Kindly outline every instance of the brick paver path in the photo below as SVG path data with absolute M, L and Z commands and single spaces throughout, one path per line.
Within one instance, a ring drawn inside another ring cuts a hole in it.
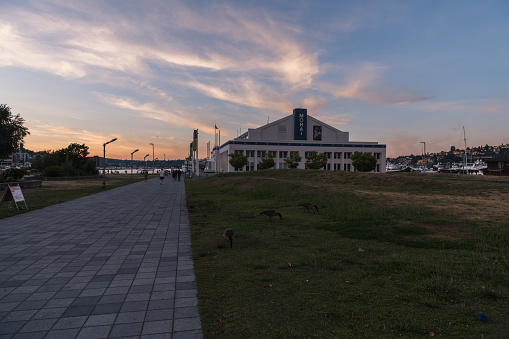
M 167 178 L 162 186 L 156 178 L 103 192 L 57 205 L 0 220 L 0 338 L 202 338 L 201 325 L 197 304 L 197 292 L 191 251 L 189 222 L 185 200 L 184 182 Z M 0 208 L 8 208 L 4 202 Z

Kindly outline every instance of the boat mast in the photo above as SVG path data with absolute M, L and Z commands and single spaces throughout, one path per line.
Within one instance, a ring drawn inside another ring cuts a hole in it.
M 463 125 L 464 142 L 464 167 L 465 175 L 467 172 L 466 168 L 467 166 L 467 154 L 466 139 L 466 135 L 465 128 Z

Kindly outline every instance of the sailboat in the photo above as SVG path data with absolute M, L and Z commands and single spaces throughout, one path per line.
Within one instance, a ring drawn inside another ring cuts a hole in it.
M 467 156 L 466 137 L 465 127 L 463 125 L 463 129 L 464 151 L 464 156 L 463 163 L 462 167 L 459 168 L 459 173 L 464 174 L 484 175 L 483 174 L 482 170 L 488 167 L 486 165 L 481 161 L 477 161 L 474 163 L 468 164 L 467 160 Z

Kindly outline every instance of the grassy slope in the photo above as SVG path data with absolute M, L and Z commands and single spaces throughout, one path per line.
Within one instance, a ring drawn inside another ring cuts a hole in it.
M 204 332 L 207 338 L 240 337 L 274 338 L 375 337 L 414 337 L 435 335 L 450 338 L 500 337 L 508 331 L 508 239 L 508 206 L 493 207 L 496 201 L 509 201 L 509 184 L 445 180 L 441 177 L 409 174 L 368 174 L 339 172 L 278 170 L 219 175 L 205 179 L 185 181 L 190 215 L 195 266 L 198 281 L 199 303 Z M 226 227 L 234 228 L 236 234 L 233 249 L 228 247 L 221 234 Z M 306 213 L 296 205 L 307 200 L 319 206 L 319 213 Z M 276 218 L 269 223 L 266 216 L 258 214 L 265 209 L 275 209 L 283 215 L 283 220 Z M 482 311 L 488 316 L 488 323 L 483 325 L 477 318 Z

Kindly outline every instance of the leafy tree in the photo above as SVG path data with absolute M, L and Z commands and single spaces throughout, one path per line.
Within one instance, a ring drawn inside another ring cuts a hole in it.
M 8 158 L 16 150 L 24 146 L 24 142 L 23 139 L 30 133 L 27 127 L 23 126 L 25 120 L 18 114 L 14 116 L 11 112 L 11 108 L 5 104 L 0 104 L 0 159 Z
M 287 164 L 288 168 L 293 169 L 297 168 L 302 159 L 302 158 L 299 154 L 299 152 L 290 152 L 290 157 L 286 158 L 284 162 Z
M 325 167 L 327 163 L 327 154 L 325 153 L 318 153 L 315 151 L 310 151 L 306 157 L 306 168 L 313 169 L 320 169 Z
M 367 172 L 368 172 L 372 171 L 376 169 L 377 161 L 377 159 L 372 155 L 368 153 L 365 153 L 356 151 L 351 157 L 352 163 L 356 171 Z
M 275 166 L 274 155 L 270 153 L 269 153 L 267 157 L 265 158 L 260 162 L 259 162 L 257 167 L 259 170 L 270 169 L 274 167 Z
M 240 153 L 233 153 L 229 154 L 229 156 L 231 159 L 229 161 L 230 165 L 232 165 L 235 169 L 237 171 L 243 168 L 244 166 L 248 165 L 248 157 Z
M 43 175 L 60 177 L 63 176 L 75 176 L 94 175 L 98 174 L 98 171 L 93 160 L 87 158 L 89 146 L 72 143 L 66 148 L 51 152 L 52 151 L 45 151 L 38 155 L 32 164 L 32 168 L 36 169 L 43 173 Z

